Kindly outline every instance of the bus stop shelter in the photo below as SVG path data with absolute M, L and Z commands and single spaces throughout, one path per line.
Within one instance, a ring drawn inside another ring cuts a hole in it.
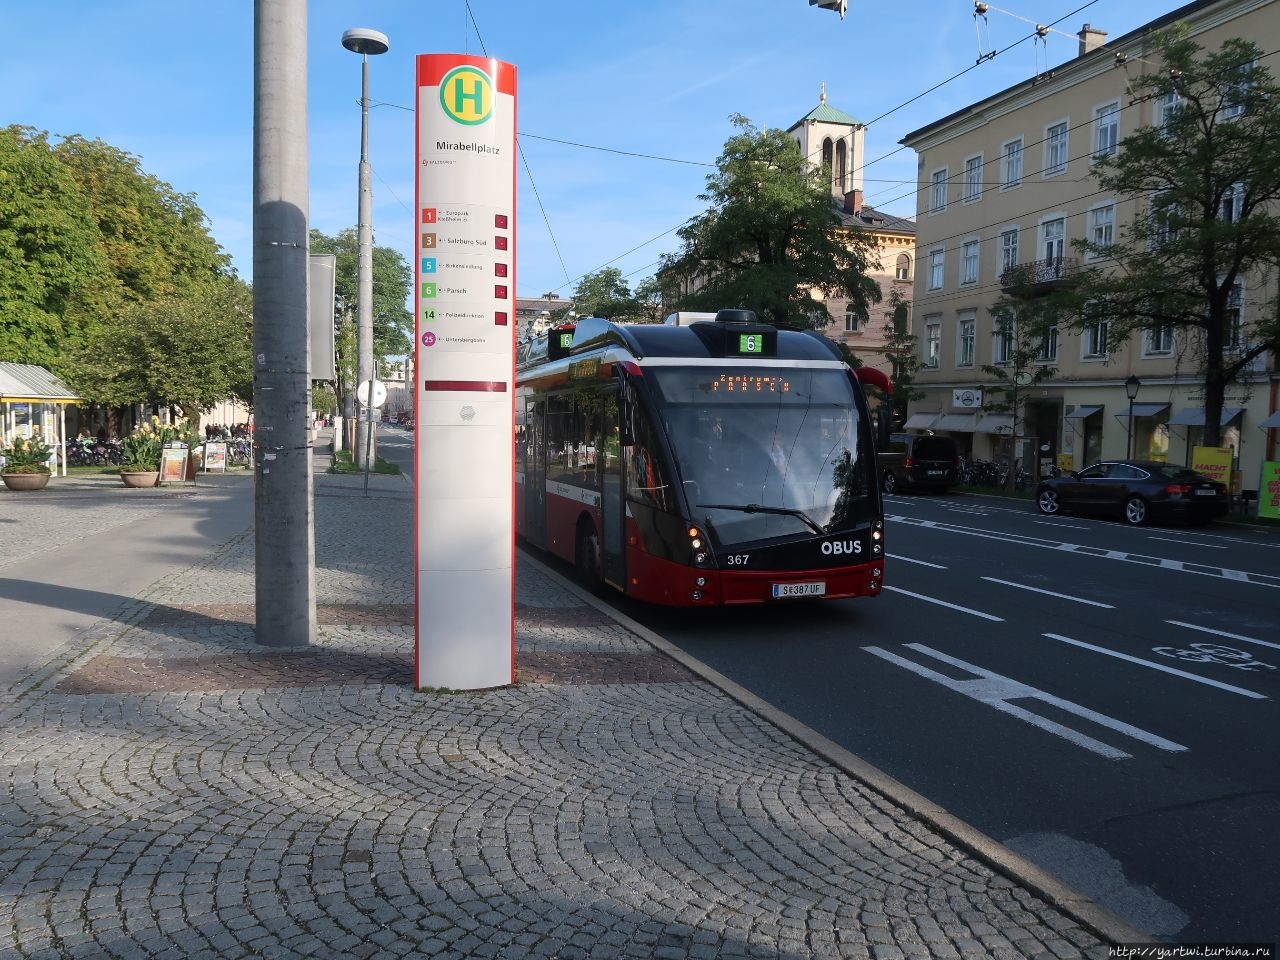
M 34 365 L 0 362 L 0 431 L 7 441 L 19 435 L 30 436 L 34 428 L 38 427 L 48 443 L 56 449 L 62 475 L 66 476 L 66 404 L 78 404 L 82 399 L 46 368 Z

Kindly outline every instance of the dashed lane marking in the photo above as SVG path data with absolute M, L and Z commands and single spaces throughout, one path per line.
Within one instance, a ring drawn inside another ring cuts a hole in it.
M 1225 638 L 1278 650 L 1280 650 L 1280 644 L 1262 640 L 1238 634 L 1176 620 L 1166 620 L 1167 623 Z
M 1075 602 L 1105 609 L 1115 609 L 1113 605 L 1074 596 L 988 576 L 981 577 L 981 579 L 991 582 Z
M 905 590 L 901 588 L 885 585 L 883 590 L 904 595 L 988 620 L 994 622 L 1004 622 L 1003 618 L 935 598 Z
M 1157 557 L 1072 543 L 1016 533 L 998 533 L 957 524 L 893 515 L 885 518 L 892 522 L 951 533 L 958 533 L 973 538 L 989 539 L 1010 543 L 1144 565 L 1179 572 L 1190 573 L 1272 588 L 1280 588 L 1280 576 Z

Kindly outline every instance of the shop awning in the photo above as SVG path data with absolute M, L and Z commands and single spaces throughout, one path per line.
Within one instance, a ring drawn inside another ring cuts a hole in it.
M 1086 419 L 1102 411 L 1104 406 L 1098 405 L 1078 405 L 1071 411 L 1065 414 L 1065 419 Z
M 973 413 L 967 414 L 943 414 L 933 426 L 934 430 L 953 432 L 975 432 L 979 414 Z
M 1011 434 L 1013 430 L 1013 415 L 1001 414 L 989 414 L 982 417 L 979 421 L 975 432 L 986 434 Z
M 1205 426 L 1205 409 L 1201 408 L 1186 408 L 1177 412 L 1168 421 L 1169 425 L 1200 426 Z M 1225 425 L 1238 417 L 1244 412 L 1244 408 L 1234 407 L 1224 407 L 1221 412 L 1220 425 Z
M 1134 403 L 1132 410 L 1132 414 L 1135 418 L 1142 417 L 1156 417 L 1167 412 L 1170 406 L 1170 403 Z
M 939 416 L 938 412 L 918 412 L 911 415 L 902 426 L 904 430 L 916 429 L 923 430 L 930 429 Z
M 1280 411 L 1273 413 L 1260 424 L 1260 428 L 1280 428 Z

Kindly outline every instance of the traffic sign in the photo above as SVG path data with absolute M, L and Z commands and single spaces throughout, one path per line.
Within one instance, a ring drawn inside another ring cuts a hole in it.
M 384 383 L 375 379 L 371 381 L 362 381 L 357 388 L 357 397 L 362 405 L 371 406 L 376 409 L 381 407 L 387 398 L 387 389 Z M 372 384 L 372 402 L 370 402 L 370 384 Z

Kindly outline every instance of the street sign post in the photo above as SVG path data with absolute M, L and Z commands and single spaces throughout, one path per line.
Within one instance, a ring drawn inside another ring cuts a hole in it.
M 477 690 L 514 683 L 514 333 L 516 320 L 516 67 L 498 60 L 460 54 L 430 54 L 417 57 L 417 163 L 415 329 L 416 465 L 416 685 Z

